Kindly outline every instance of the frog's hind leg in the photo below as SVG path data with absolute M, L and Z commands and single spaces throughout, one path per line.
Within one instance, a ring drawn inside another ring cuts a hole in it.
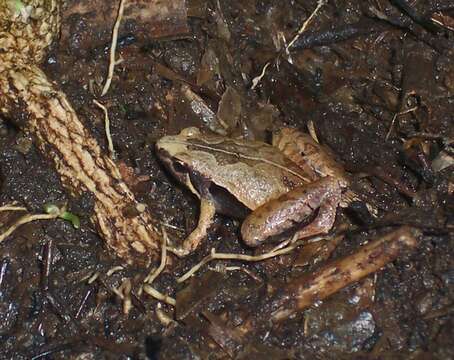
M 181 248 L 175 248 L 171 250 L 178 256 L 184 256 L 189 254 L 198 248 L 202 241 L 207 235 L 207 231 L 209 227 L 210 227 L 214 220 L 216 210 L 213 202 L 209 199 L 201 198 L 200 207 L 200 213 L 198 222 L 197 226 L 191 233 L 184 241 Z
M 311 237 L 316 235 L 327 234 L 332 228 L 334 224 L 336 218 L 337 208 L 341 199 L 340 191 L 334 191 L 330 192 L 324 197 L 319 205 L 318 212 L 315 218 L 309 224 L 305 226 L 300 230 L 295 233 L 292 239 L 292 242 L 296 242 L 298 240 Z
M 250 246 L 258 246 L 270 237 L 283 233 L 285 231 L 290 230 L 313 215 L 318 211 L 313 220 L 303 228 L 298 230 L 294 237 L 295 241 L 299 239 L 326 233 L 331 229 L 335 221 L 336 213 L 341 197 L 341 188 L 337 179 L 333 177 L 324 177 L 312 183 L 296 188 L 289 192 L 261 206 L 246 218 L 242 225 L 241 233 L 244 241 Z

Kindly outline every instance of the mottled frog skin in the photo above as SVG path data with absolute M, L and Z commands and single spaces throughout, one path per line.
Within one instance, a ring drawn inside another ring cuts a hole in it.
M 296 228 L 296 238 L 302 238 L 328 232 L 333 225 L 342 193 L 348 186 L 348 181 L 341 166 L 334 161 L 329 152 L 313 140 L 310 136 L 293 129 L 284 129 L 275 134 L 272 145 L 263 142 L 228 138 L 219 135 L 205 134 L 196 128 L 186 128 L 179 135 L 162 137 L 156 144 L 157 154 L 170 173 L 189 188 L 201 201 L 198 227 L 187 237 L 178 253 L 184 255 L 196 249 L 206 235 L 216 212 L 239 218 L 245 218 L 240 231 L 244 242 L 250 246 L 258 246 L 269 238 Z M 297 226 L 315 216 L 310 223 L 302 227 Z

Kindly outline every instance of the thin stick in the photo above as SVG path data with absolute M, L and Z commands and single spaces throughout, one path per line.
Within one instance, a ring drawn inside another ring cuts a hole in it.
M 319 0 L 315 9 L 308 18 L 303 24 L 300 28 L 297 33 L 294 37 L 286 47 L 284 52 L 288 52 L 289 50 L 299 38 L 306 30 L 309 24 L 312 20 L 314 16 L 318 13 L 321 7 L 327 3 L 327 0 Z
M 113 143 L 110 130 L 110 121 L 107 108 L 102 104 L 95 99 L 93 101 L 97 106 L 103 110 L 104 114 L 105 131 L 107 140 L 108 142 L 108 148 L 110 155 L 111 159 L 115 157 L 115 153 L 113 145 Z
M 113 29 L 111 46 L 110 51 L 110 56 L 108 74 L 107 78 L 102 91 L 101 96 L 104 96 L 107 92 L 109 90 L 112 79 L 113 78 L 114 68 L 116 64 L 115 54 L 116 50 L 118 36 L 118 32 L 121 21 L 123 14 L 124 8 L 124 4 L 126 0 L 120 0 L 120 3 L 117 18 Z
M 287 254 L 292 251 L 297 247 L 301 245 L 300 240 L 284 248 L 276 250 L 273 250 L 267 253 L 255 256 L 251 255 L 240 254 L 224 253 L 216 253 L 214 248 L 212 249 L 210 254 L 203 259 L 182 276 L 176 279 L 177 283 L 182 283 L 195 274 L 201 267 L 210 262 L 214 260 L 240 260 L 248 262 L 256 262 L 261 261 L 281 255 Z
M 57 218 L 60 214 L 31 214 L 33 215 L 27 214 L 29 215 L 25 215 L 20 218 L 4 232 L 0 235 L 0 243 L 9 236 L 19 227 L 24 224 L 34 221 L 39 220 L 45 220 Z
M 327 3 L 327 0 L 318 0 L 317 6 L 311 14 L 305 21 L 291 41 L 286 46 L 283 50 L 281 50 L 274 60 L 274 62 L 277 62 L 280 56 L 284 53 L 289 54 L 289 50 L 303 33 L 305 32 L 309 24 L 312 20 L 314 16 L 318 13 L 321 7 Z M 267 68 L 270 66 L 271 62 L 267 62 L 262 69 L 261 74 L 253 79 L 251 89 L 253 90 L 260 82 L 266 73 Z
M 8 204 L 0 207 L 0 212 L 9 211 L 27 211 L 27 209 L 25 207 L 17 206 L 14 204 Z
M 272 302 L 277 308 L 269 317 L 274 321 L 281 321 L 286 319 L 294 313 L 305 309 L 335 293 L 341 289 L 381 269 L 387 264 L 403 254 L 408 254 L 417 247 L 420 231 L 414 228 L 404 226 L 360 247 L 355 253 L 328 263 L 315 272 L 294 278 L 277 293 Z M 259 315 L 263 318 L 263 312 Z
M 418 106 L 414 106 L 416 107 L 413 107 L 404 111 L 397 113 L 393 116 L 390 127 L 387 134 L 385 138 L 385 140 L 386 142 L 389 138 L 394 128 L 397 117 L 403 115 L 416 111 L 418 108 Z

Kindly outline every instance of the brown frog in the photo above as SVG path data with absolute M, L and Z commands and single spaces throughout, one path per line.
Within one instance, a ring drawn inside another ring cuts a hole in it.
M 296 233 L 293 239 L 300 239 L 328 232 L 333 226 L 338 205 L 342 205 L 349 183 L 342 167 L 334 159 L 328 149 L 324 148 L 308 135 L 293 129 L 285 128 L 273 135 L 273 146 L 263 142 L 227 138 L 219 135 L 205 134 L 196 128 L 186 128 L 179 135 L 162 137 L 156 144 L 157 154 L 165 166 L 179 181 L 187 186 L 200 200 L 200 214 L 197 227 L 186 239 L 178 253 L 184 255 L 196 249 L 207 234 L 207 230 L 212 223 L 216 212 L 239 218 L 245 218 L 241 228 L 242 239 L 248 246 L 258 246 L 269 238 L 295 229 Z

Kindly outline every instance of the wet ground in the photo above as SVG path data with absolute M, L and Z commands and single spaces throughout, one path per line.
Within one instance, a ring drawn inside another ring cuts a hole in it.
M 176 20 L 157 22 L 160 6 L 142 19 L 130 12 L 120 29 L 117 57 L 121 57 L 108 95 L 99 97 L 108 64 L 108 55 L 116 5 L 93 1 L 71 1 L 64 12 L 62 36 L 48 56 L 42 68 L 67 95 L 79 116 L 106 150 L 103 115 L 93 103 L 95 97 L 108 107 L 117 162 L 129 173 L 129 183 L 139 200 L 148 205 L 154 217 L 166 228 L 171 241 L 177 245 L 196 225 L 199 201 L 169 175 L 157 159 L 153 144 L 165 134 L 174 134 L 189 126 L 218 130 L 221 121 L 230 135 L 269 142 L 270 132 L 286 125 L 315 133 L 320 142 L 330 147 L 352 176 L 352 186 L 361 199 L 377 209 L 378 217 L 371 216 L 360 203 L 339 211 L 330 239 L 338 239 L 328 252 L 312 254 L 310 247 L 300 247 L 290 254 L 262 262 L 219 261 L 210 263 L 181 285 L 174 281 L 215 248 L 219 252 L 254 254 L 240 239 L 238 220 L 218 215 L 203 246 L 184 260 L 170 255 L 168 265 L 152 286 L 177 300 L 175 308 L 136 291 L 149 270 L 125 266 L 112 274 L 108 271 L 123 263 L 106 250 L 89 221 L 91 198 L 73 198 L 64 192 L 55 170 L 22 130 L 27 119 L 3 119 L 0 123 L 0 203 L 16 202 L 34 212 L 41 212 L 45 204 L 66 204 L 81 220 L 80 230 L 63 220 L 38 221 L 22 226 L 0 244 L 0 359 L 209 359 L 242 358 L 305 359 L 372 358 L 454 359 L 454 191 L 453 158 L 454 118 L 454 6 L 451 1 L 427 1 L 417 6 L 408 1 L 330 1 L 322 7 L 287 53 L 286 47 L 318 4 L 314 1 L 177 1 L 170 11 Z M 422 231 L 416 251 L 404 254 L 375 273 L 280 323 L 260 322 L 245 328 L 249 315 L 269 309 L 269 294 L 296 277 L 316 271 L 324 262 L 350 254 L 365 242 L 396 229 L 405 224 Z M 132 281 L 132 307 L 127 315 L 115 290 L 126 278 Z M 14 222 L 16 214 L 1 214 L 2 228 Z M 253 85 L 267 63 L 265 74 Z

